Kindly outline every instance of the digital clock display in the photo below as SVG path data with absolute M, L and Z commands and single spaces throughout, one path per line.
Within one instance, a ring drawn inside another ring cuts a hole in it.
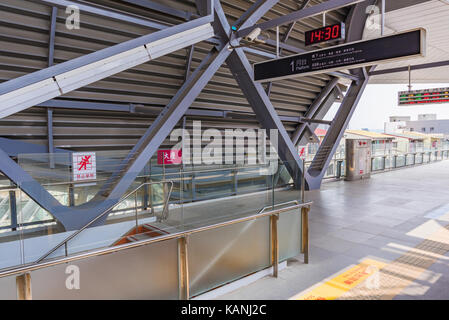
M 331 25 L 317 29 L 308 31 L 305 32 L 305 45 L 308 46 L 320 43 L 331 41 L 344 40 L 345 38 L 345 23 L 339 23 L 337 24 Z

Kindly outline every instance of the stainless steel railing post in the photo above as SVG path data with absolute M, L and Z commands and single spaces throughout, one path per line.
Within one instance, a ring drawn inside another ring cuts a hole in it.
M 274 214 L 270 216 L 271 242 L 271 261 L 273 269 L 273 277 L 278 278 L 279 254 L 278 231 L 278 224 L 279 216 L 278 214 Z
M 190 294 L 189 285 L 188 250 L 188 235 L 178 238 L 178 266 L 179 300 L 189 300 Z
M 19 300 L 32 300 L 31 278 L 31 273 L 25 273 L 16 277 L 17 298 Z
M 304 255 L 304 263 L 308 265 L 309 259 L 309 233 L 308 220 L 308 216 L 310 209 L 310 207 L 302 207 L 301 209 L 302 233 L 301 231 L 302 236 L 302 240 L 301 242 L 302 246 L 301 250 Z
M 137 202 L 137 190 L 136 190 L 134 195 L 135 195 L 134 199 L 135 205 L 135 214 L 136 228 L 136 232 L 138 232 L 138 217 Z

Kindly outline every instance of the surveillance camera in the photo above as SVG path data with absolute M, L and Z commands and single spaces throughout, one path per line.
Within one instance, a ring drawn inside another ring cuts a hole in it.
M 255 28 L 255 29 L 251 31 L 248 35 L 244 37 L 244 39 L 250 42 L 252 42 L 256 40 L 257 38 L 261 33 L 261 28 Z

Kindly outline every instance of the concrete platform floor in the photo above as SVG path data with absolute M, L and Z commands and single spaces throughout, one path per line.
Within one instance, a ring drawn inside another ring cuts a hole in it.
M 385 273 L 380 272 L 380 290 L 363 295 L 358 290 L 351 290 L 341 298 L 366 299 L 449 299 L 449 230 L 443 227 L 449 224 L 449 160 L 432 164 L 404 169 L 373 175 L 371 179 L 352 182 L 341 181 L 324 183 L 320 191 L 307 192 L 306 199 L 314 201 L 310 215 L 310 261 L 308 265 L 304 264 L 302 255 L 288 261 L 288 267 L 280 272 L 277 279 L 269 276 L 218 298 L 220 299 L 288 299 L 328 280 L 367 259 L 372 259 L 390 265 L 402 262 L 404 274 Z M 431 247 L 438 247 L 438 250 L 414 249 L 417 245 L 422 244 L 427 239 Z M 389 276 L 396 277 L 395 281 L 387 280 Z M 351 296 L 351 291 L 358 293 Z M 358 285 L 359 290 L 363 283 Z

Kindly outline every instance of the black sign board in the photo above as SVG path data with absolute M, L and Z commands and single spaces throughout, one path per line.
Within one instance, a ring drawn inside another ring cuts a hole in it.
M 421 28 L 410 31 L 374 39 L 354 42 L 323 49 L 316 50 L 282 58 L 267 61 L 254 64 L 254 77 L 255 81 L 270 81 L 313 74 L 323 73 L 345 69 L 350 69 L 403 59 L 409 59 L 415 57 L 421 57 L 425 56 L 425 43 L 426 31 Z
M 428 104 L 432 104 L 449 103 L 449 88 L 439 88 L 437 89 L 429 89 L 409 91 L 402 91 L 398 93 L 398 105 L 409 105 Z
M 342 23 L 335 24 L 316 29 L 305 32 L 305 45 L 310 46 L 315 44 L 333 41 L 344 40 L 345 38 L 345 25 L 346 24 Z

